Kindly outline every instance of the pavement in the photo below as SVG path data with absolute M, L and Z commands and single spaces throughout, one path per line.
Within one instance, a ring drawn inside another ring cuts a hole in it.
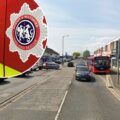
M 113 88 L 115 88 L 119 90 L 120 92 L 120 76 L 119 77 L 119 81 L 118 79 L 117 70 L 115 69 L 110 69 L 112 70 L 111 73 L 111 78 L 113 86 Z M 118 74 L 120 75 L 120 73 Z
M 119 77 L 119 81 L 118 78 L 117 69 L 111 69 L 111 74 L 107 74 L 105 78 L 104 78 L 106 81 L 106 86 L 115 97 L 120 101 L 120 76 Z M 118 74 L 120 75 L 120 73 Z

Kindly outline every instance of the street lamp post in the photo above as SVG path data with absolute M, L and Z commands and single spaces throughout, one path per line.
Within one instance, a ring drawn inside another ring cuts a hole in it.
M 65 37 L 69 37 L 69 35 L 66 35 L 62 36 L 62 65 L 64 65 L 64 41 Z

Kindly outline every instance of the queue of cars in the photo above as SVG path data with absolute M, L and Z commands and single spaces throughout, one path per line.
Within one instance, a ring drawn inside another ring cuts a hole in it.
M 62 64 L 63 60 L 62 58 L 56 59 L 55 58 L 53 59 L 46 57 L 44 57 L 38 61 L 30 70 L 25 73 L 24 74 L 24 75 L 31 71 L 39 70 L 44 69 L 56 69 L 56 70 L 60 68 L 60 64 Z M 90 81 L 92 77 L 91 78 L 91 73 L 88 68 L 86 64 L 83 62 L 81 62 L 77 64 L 75 70 L 75 79 L 81 81 L 79 80 Z M 74 67 L 74 62 L 70 59 L 63 62 L 68 62 L 67 66 L 70 67 Z
M 36 63 L 32 69 L 32 70 L 43 69 L 59 69 L 60 68 L 60 64 L 62 64 L 62 60 L 64 60 L 60 58 L 58 59 L 52 58 L 48 58 L 44 57 L 37 62 L 39 63 Z M 84 61 L 82 61 L 76 65 L 75 72 L 75 79 L 78 80 L 90 81 L 92 77 L 91 78 L 91 73 L 88 68 Z M 70 67 L 74 67 L 74 62 L 70 60 L 66 61 L 68 60 L 65 61 L 68 62 L 67 66 Z

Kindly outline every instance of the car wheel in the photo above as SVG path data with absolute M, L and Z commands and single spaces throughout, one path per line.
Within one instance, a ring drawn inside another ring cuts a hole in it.
M 91 78 L 88 78 L 88 81 L 91 81 Z
M 78 79 L 75 75 L 75 80 L 79 80 Z
M 5 79 L 4 78 L 0 78 L 0 82 L 4 82 Z

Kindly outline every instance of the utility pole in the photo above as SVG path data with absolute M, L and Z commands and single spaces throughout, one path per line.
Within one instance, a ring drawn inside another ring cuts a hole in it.
M 65 37 L 69 37 L 69 35 L 66 35 L 62 36 L 62 65 L 64 65 L 64 39 Z

